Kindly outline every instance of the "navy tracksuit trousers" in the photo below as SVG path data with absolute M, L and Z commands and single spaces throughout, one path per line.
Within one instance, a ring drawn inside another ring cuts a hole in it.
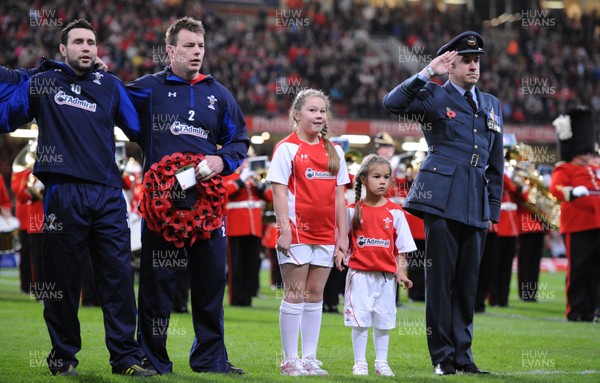
M 191 293 L 191 303 L 194 338 L 190 353 L 190 368 L 197 372 L 213 372 L 224 373 L 228 372 L 227 355 L 224 339 L 223 302 L 226 283 L 226 237 L 223 229 L 214 230 L 210 239 L 197 241 L 193 246 L 180 249 L 147 228 L 145 221 L 142 230 L 142 251 L 140 268 L 138 340 L 143 350 L 159 373 L 163 374 L 172 372 L 172 365 L 166 349 L 167 335 L 178 336 L 185 334 L 170 317 L 177 284 L 177 272 L 183 268 L 187 269 L 189 277 Z
M 136 312 L 131 263 L 130 239 L 125 201 L 121 189 L 92 183 L 67 182 L 47 185 L 44 200 L 43 254 L 44 281 L 35 285 L 37 296 L 44 301 L 44 316 L 52 343 L 52 350 L 47 360 L 51 371 L 55 372 L 67 369 L 69 365 L 77 366 L 78 362 L 75 355 L 81 348 L 80 324 L 78 317 L 83 262 L 90 256 L 95 277 L 96 287 L 103 312 L 107 346 L 113 371 L 118 372 L 134 364 L 140 364 L 141 353 L 135 338 Z

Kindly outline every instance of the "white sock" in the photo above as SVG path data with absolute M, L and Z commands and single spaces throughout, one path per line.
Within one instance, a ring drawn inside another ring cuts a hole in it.
M 390 331 L 386 330 L 379 329 L 373 328 L 373 337 L 376 355 L 375 362 L 387 362 L 388 350 L 389 345 Z
M 310 357 L 312 358 L 316 358 L 316 354 L 319 338 L 322 319 L 322 313 L 323 301 L 314 303 L 304 302 L 304 310 L 302 314 L 301 324 L 302 344 L 302 357 L 305 359 Z
M 298 359 L 298 339 L 300 326 L 304 305 L 304 303 L 290 303 L 282 300 L 280 308 L 280 329 L 284 362 L 289 360 Z
M 368 338 L 368 327 L 352 327 L 352 343 L 353 347 L 355 364 L 359 362 L 366 362 L 366 349 Z

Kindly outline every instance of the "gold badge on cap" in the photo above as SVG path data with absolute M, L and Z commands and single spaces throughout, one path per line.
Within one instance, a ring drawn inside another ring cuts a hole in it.
M 471 35 L 467 37 L 467 45 L 471 47 L 473 47 L 477 45 L 476 37 L 473 35 Z

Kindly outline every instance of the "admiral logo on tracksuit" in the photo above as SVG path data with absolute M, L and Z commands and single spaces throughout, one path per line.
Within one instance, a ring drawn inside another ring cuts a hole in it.
M 205 155 L 218 155 L 223 158 L 225 167 L 221 175 L 229 175 L 241 165 L 247 151 L 248 139 L 246 135 L 243 115 L 228 90 L 210 75 L 201 75 L 200 80 L 192 84 L 172 73 L 169 67 L 160 72 L 144 76 L 128 84 L 128 90 L 140 115 L 141 122 L 144 129 L 141 143 L 144 153 L 144 172 L 153 164 L 161 160 L 163 156 L 179 152 L 201 153 Z M 210 128 L 218 125 L 218 129 Z M 178 102 L 172 102 L 175 97 Z
M 188 152 L 220 156 L 223 160 L 224 168 L 220 175 L 226 176 L 235 171 L 245 159 L 249 144 L 244 117 L 239 107 L 227 89 L 209 75 L 200 74 L 197 80 L 191 82 L 178 77 L 168 67 L 163 71 L 142 77 L 126 85 L 140 116 L 142 131 L 143 167 L 146 172 L 151 165 L 176 152 Z M 172 372 L 173 366 L 166 349 L 169 322 L 156 324 L 156 318 L 169 318 L 173 305 L 173 294 L 176 277 L 174 269 L 153 267 L 154 252 L 170 252 L 187 261 L 188 274 L 194 276 L 190 281 L 194 337 L 189 364 L 193 371 L 227 372 L 228 368 L 224 337 L 222 304 L 226 282 L 226 239 L 222 230 L 214 230 L 210 239 L 196 241 L 194 245 L 179 249 L 143 225 L 142 231 L 142 250 L 140 272 L 138 340 L 146 355 L 161 374 Z
M 45 60 L 40 65 L 42 72 L 29 77 L 30 72 L 12 71 L 0 66 L 0 133 L 13 131 L 35 118 L 39 126 L 36 159 L 33 172 L 45 185 L 43 234 L 44 280 L 55 289 L 44 294 L 60 292 L 61 300 L 44 300 L 44 316 L 52 345 L 48 358 L 48 365 L 53 375 L 78 364 L 76 355 L 82 347 L 77 309 L 80 300 L 81 268 L 85 259 L 91 259 L 94 274 L 103 287 L 97 291 L 103 309 L 106 332 L 106 345 L 110 352 L 110 361 L 114 374 L 141 362 L 140 348 L 135 339 L 136 313 L 127 212 L 119 169 L 115 159 L 114 126 L 118 125 L 133 142 L 140 137 L 140 121 L 131 99 L 121 81 L 108 73 L 90 70 L 79 77 L 65 62 Z
M 77 178 L 100 184 L 121 188 L 120 170 L 115 162 L 114 125 L 118 125 L 131 140 L 135 140 L 141 135 L 137 114 L 123 85 L 117 78 L 109 74 L 91 71 L 79 78 L 66 64 L 46 59 L 42 65 L 50 70 L 33 75 L 30 79 L 22 78 L 15 91 L 9 102 L 2 105 L 0 112 L 0 131 L 13 131 L 37 116 L 40 127 L 38 142 L 38 153 L 51 153 L 62 159 L 59 163 L 48 161 L 38 161 L 34 167 L 34 173 L 42 182 L 47 183 L 48 178 L 58 174 Z M 54 125 L 54 121 L 75 121 L 78 123 Z M 2 84 L 6 88 L 12 85 Z

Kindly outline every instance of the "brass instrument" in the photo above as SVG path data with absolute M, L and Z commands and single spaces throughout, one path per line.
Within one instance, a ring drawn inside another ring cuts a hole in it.
M 560 225 L 560 207 L 559 202 L 548 190 L 539 171 L 534 168 L 534 163 L 522 160 L 521 152 L 523 150 L 531 152 L 530 147 L 524 144 L 519 144 L 512 150 L 507 153 L 508 161 L 505 165 L 505 168 L 512 172 L 511 180 L 516 184 L 522 186 L 523 192 L 527 192 L 527 198 L 521 202 L 526 208 L 537 215 L 545 225 L 552 229 L 558 229 Z
M 13 161 L 12 170 L 15 173 L 30 169 L 34 166 L 36 159 L 37 140 L 30 140 L 28 144 L 21 149 Z M 30 173 L 27 180 L 27 187 L 32 196 L 34 201 L 41 200 L 43 199 L 43 195 L 44 185 L 31 173 Z
M 269 187 L 269 183 L 266 179 L 270 163 L 267 156 L 259 156 L 257 157 L 250 157 L 247 165 L 252 172 L 251 179 L 252 184 L 258 188 L 261 194 Z M 274 209 L 272 202 L 266 202 L 263 208 L 263 224 L 271 223 L 275 223 L 276 219 Z
M 344 156 L 347 166 L 348 173 L 354 176 L 358 173 L 363 157 L 362 153 L 356 150 L 349 150 Z
M 253 171 L 252 177 L 254 185 L 258 186 L 259 185 L 267 182 L 266 178 L 268 170 L 267 168 L 263 169 L 257 169 Z
M 255 156 L 251 155 L 247 161 L 246 166 L 252 173 L 252 180 L 255 186 L 259 187 L 258 186 L 262 184 L 266 183 L 266 177 L 269 166 L 268 156 Z
M 406 177 L 409 182 L 412 183 L 416 177 L 422 162 L 425 159 L 427 152 L 417 151 L 413 153 L 412 158 L 410 162 L 406 167 Z
M 13 161 L 12 167 L 12 171 L 15 173 L 23 171 L 23 170 L 32 168 L 35 164 L 36 156 L 37 140 L 30 140 L 29 143 L 20 150 Z
M 33 173 L 30 173 L 28 177 L 27 183 L 27 187 L 32 197 L 33 201 L 38 201 L 43 200 L 44 185 L 39 180 Z

